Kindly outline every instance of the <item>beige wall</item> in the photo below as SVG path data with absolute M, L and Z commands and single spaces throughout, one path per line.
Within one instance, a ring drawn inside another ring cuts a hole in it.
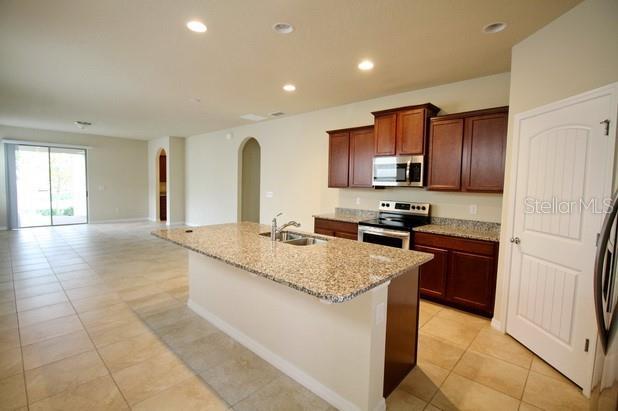
M 83 145 L 92 147 L 87 153 L 87 164 L 89 195 L 89 218 L 91 222 L 97 222 L 109 220 L 140 219 L 147 219 L 147 206 L 146 202 L 147 194 L 147 172 L 146 163 L 147 141 L 102 136 L 12 127 L 0 125 L 0 138 L 33 141 L 45 143 L 68 144 Z M 4 147 L 0 145 L 0 226 L 6 226 L 6 192 Z
M 515 46 L 512 50 L 509 135 L 507 145 L 506 185 L 502 218 L 502 232 L 495 315 L 496 325 L 502 326 L 506 313 L 506 291 L 508 287 L 506 248 L 510 246 L 512 212 L 511 197 L 508 191 L 514 180 L 514 170 L 512 170 L 514 137 L 512 133 L 513 116 L 524 111 L 618 81 L 618 0 L 587 0 L 574 8 Z
M 366 189 L 331 189 L 327 187 L 328 137 L 325 130 L 373 124 L 371 111 L 400 106 L 430 102 L 440 107 L 447 113 L 508 105 L 509 73 L 499 74 L 370 100 L 191 137 L 186 142 L 187 177 L 186 182 L 186 219 L 188 223 L 197 225 L 236 221 L 238 217 L 238 166 L 240 145 L 248 137 L 255 137 L 261 147 L 261 200 L 260 221 L 266 223 L 278 212 L 284 212 L 282 219 L 298 219 L 306 230 L 313 227 L 313 214 L 333 211 L 335 206 L 375 209 L 379 199 L 418 201 L 430 201 L 434 206 L 433 215 L 493 221 L 500 221 L 502 196 L 494 194 L 483 195 L 479 194 L 429 192 L 422 189 L 404 188 L 380 190 Z M 468 215 L 469 205 L 478 205 L 478 215 Z
M 260 216 L 260 147 L 255 139 L 250 137 L 242 147 L 241 153 L 242 159 L 241 176 L 242 174 L 240 191 L 241 205 L 242 203 L 240 221 L 246 221 L 259 222 Z

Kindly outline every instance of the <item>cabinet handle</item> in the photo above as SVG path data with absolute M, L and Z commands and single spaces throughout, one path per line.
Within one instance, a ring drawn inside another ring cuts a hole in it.
M 520 238 L 518 237 L 512 237 L 510 240 L 510 242 L 516 244 L 520 244 Z

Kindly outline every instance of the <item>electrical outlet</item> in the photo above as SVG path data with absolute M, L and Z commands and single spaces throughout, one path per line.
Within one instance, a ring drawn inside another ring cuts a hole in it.
M 265 193 L 265 197 L 268 198 L 273 198 L 273 192 L 269 191 Z
M 474 205 L 469 205 L 469 214 L 472 215 L 476 215 L 478 211 L 477 206 L 478 205 L 472 204 Z
M 359 205 L 361 204 L 361 200 L 360 197 L 356 197 L 355 203 L 357 204 L 355 205 Z

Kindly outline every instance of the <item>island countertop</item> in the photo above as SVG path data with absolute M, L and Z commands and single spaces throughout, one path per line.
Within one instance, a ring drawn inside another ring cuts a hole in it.
M 272 241 L 258 234 L 271 230 L 269 226 L 246 222 L 241 223 L 216 225 L 191 228 L 192 232 L 187 232 L 185 228 L 155 230 L 153 235 L 191 250 L 216 259 L 329 302 L 338 303 L 350 300 L 432 259 L 432 254 L 306 233 L 295 230 L 289 230 L 313 237 L 327 239 L 327 243 L 301 246 Z

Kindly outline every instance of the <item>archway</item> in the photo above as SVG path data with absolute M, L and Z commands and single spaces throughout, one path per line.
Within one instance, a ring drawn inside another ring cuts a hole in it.
M 259 144 L 255 138 L 249 138 L 240 146 L 239 159 L 239 181 L 240 185 L 239 190 L 239 220 L 260 223 L 260 180 L 261 158 L 261 149 Z
M 158 153 L 156 158 L 157 180 L 157 196 L 156 200 L 157 218 L 160 221 L 167 221 L 167 158 L 165 149 L 161 148 Z

